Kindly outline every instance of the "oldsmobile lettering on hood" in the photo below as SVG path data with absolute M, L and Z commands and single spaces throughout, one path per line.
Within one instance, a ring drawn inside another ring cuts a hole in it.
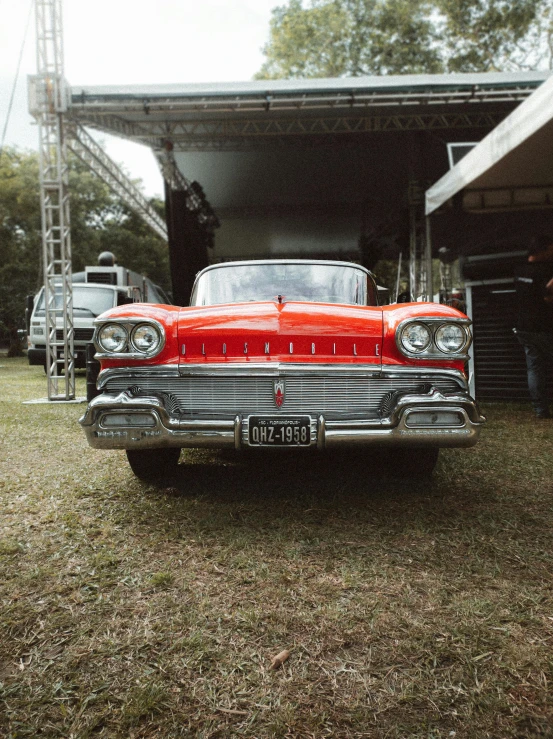
M 362 357 L 369 363 L 380 363 L 380 349 L 382 342 L 382 310 L 377 307 L 370 308 L 364 307 L 302 304 L 296 302 L 278 303 L 274 301 L 233 305 L 183 309 L 180 313 L 178 331 L 180 354 L 184 361 L 219 361 L 224 358 L 230 361 L 267 360 L 289 361 L 291 356 L 296 361 L 309 361 L 313 357 L 330 361 L 343 361 L 349 358 Z

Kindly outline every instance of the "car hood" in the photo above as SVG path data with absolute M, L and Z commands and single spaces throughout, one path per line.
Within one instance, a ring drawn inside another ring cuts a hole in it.
M 178 326 L 179 349 L 182 363 L 194 362 L 253 361 L 365 362 L 379 364 L 382 338 L 382 309 L 377 307 L 352 306 L 331 304 L 289 302 L 280 304 L 273 301 L 185 308 L 180 311 Z

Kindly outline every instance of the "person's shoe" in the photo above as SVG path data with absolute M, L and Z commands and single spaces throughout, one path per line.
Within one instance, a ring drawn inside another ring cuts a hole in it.
M 543 420 L 550 419 L 553 417 L 550 413 L 549 411 L 542 411 L 544 412 L 540 412 L 536 413 L 536 418 L 539 420 Z

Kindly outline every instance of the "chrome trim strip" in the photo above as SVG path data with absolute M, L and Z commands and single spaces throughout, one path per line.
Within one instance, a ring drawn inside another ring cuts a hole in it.
M 470 326 L 473 322 L 468 318 L 423 317 L 423 316 L 419 318 L 409 318 L 405 319 L 398 324 L 395 333 L 395 340 L 396 346 L 402 355 L 412 359 L 462 360 L 469 359 L 468 350 L 472 342 L 472 336 L 470 330 Z M 401 333 L 407 324 L 416 323 L 430 324 L 431 338 L 430 348 L 418 353 L 412 353 L 407 351 L 400 340 Z M 465 332 L 465 342 L 460 351 L 455 353 L 446 353 L 439 349 L 435 342 L 435 335 L 440 326 L 448 323 L 456 323 L 461 324 Z
M 416 379 L 428 379 L 441 376 L 456 380 L 463 388 L 467 388 L 467 380 L 463 372 L 449 368 L 432 368 L 416 366 L 349 364 L 315 364 L 276 362 L 269 363 L 226 364 L 215 364 L 207 366 L 203 364 L 183 365 L 170 364 L 157 366 L 108 368 L 100 372 L 97 385 L 99 389 L 103 388 L 108 380 L 115 377 L 128 377 L 130 381 L 145 376 L 172 378 L 195 375 L 232 376 L 240 375 L 255 376 L 277 376 L 281 374 L 304 373 L 313 376 L 320 374 L 361 374 L 372 378 L 403 379 L 406 374 Z
M 325 435 L 326 431 L 325 424 L 325 420 L 324 416 L 320 415 L 317 420 L 317 447 L 319 451 L 324 450 L 325 444 Z
M 242 418 L 240 415 L 236 415 L 234 422 L 234 445 L 236 450 L 239 451 L 242 447 Z
M 240 375 L 255 376 L 272 376 L 291 373 L 313 374 L 320 373 L 335 373 L 365 374 L 369 376 L 380 376 L 381 370 L 381 363 L 370 364 L 346 363 L 340 364 L 326 363 L 267 362 L 261 363 L 247 362 L 227 363 L 193 364 L 179 364 L 179 372 L 181 376 L 201 375 L 232 376 Z
M 382 365 L 382 373 L 380 377 L 388 379 L 402 379 L 404 375 L 410 376 L 414 379 L 431 379 L 434 377 L 445 377 L 456 380 L 464 389 L 468 387 L 466 375 L 459 370 L 448 368 L 439 368 L 414 366 Z
M 163 326 L 158 320 L 151 318 L 125 317 L 108 320 L 96 318 L 94 321 L 95 328 L 93 340 L 96 350 L 95 359 L 151 359 L 158 355 L 164 348 L 166 341 L 166 334 Z M 126 328 L 128 336 L 126 346 L 132 347 L 136 351 L 127 351 L 114 353 L 108 352 L 100 345 L 97 339 L 100 327 L 113 323 L 122 325 Z M 132 343 L 131 334 L 138 324 L 144 324 L 154 325 L 160 333 L 161 338 L 160 343 L 154 352 L 139 352 Z
M 143 375 L 147 376 L 169 378 L 178 378 L 180 374 L 178 369 L 178 365 L 156 365 L 158 366 L 139 367 L 124 367 L 108 368 L 101 371 L 98 376 L 97 385 L 98 389 L 102 389 L 108 380 L 114 377 L 127 377 L 131 380 L 136 377 L 139 377 Z

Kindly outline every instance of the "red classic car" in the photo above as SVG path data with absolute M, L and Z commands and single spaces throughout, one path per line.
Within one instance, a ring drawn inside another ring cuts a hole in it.
M 202 271 L 197 277 L 189 307 L 136 304 L 111 309 L 96 319 L 95 344 L 101 365 L 97 386 L 99 392 L 80 421 L 91 447 L 124 450 L 136 476 L 150 478 L 176 467 L 182 447 L 251 449 L 272 447 L 329 449 L 367 445 L 396 448 L 398 455 L 409 453 L 412 474 L 430 474 L 441 447 L 469 447 L 476 443 L 484 420 L 469 393 L 464 367 L 471 339 L 470 320 L 457 310 L 440 304 L 418 303 L 379 306 L 376 284 L 371 273 L 357 264 L 314 260 L 270 260 L 217 264 Z

